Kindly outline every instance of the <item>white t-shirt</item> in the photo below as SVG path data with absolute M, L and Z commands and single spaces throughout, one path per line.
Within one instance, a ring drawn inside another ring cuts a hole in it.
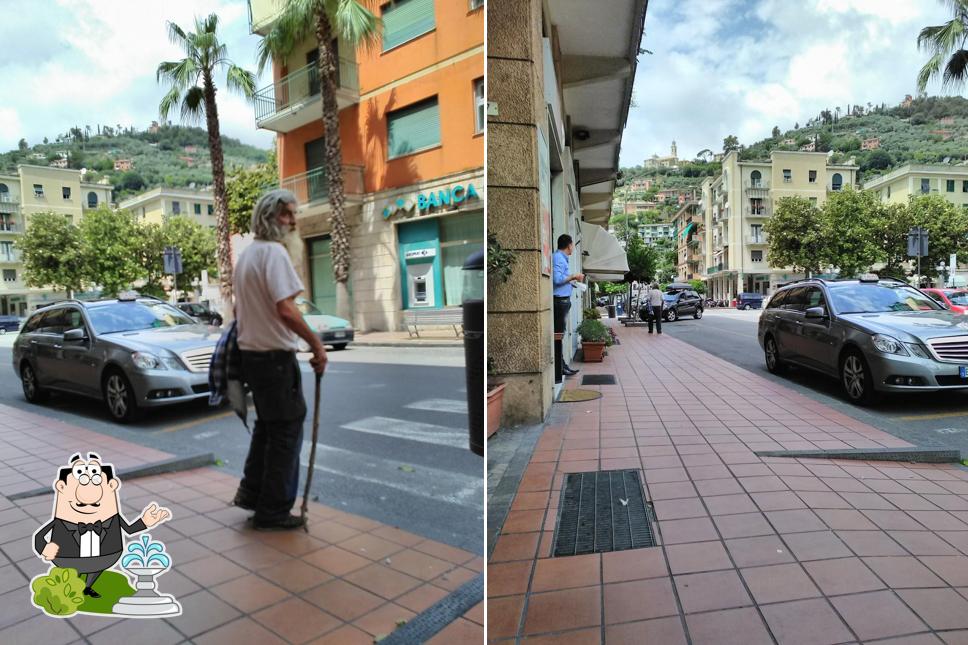
M 276 307 L 278 302 L 297 295 L 304 290 L 304 286 L 296 272 L 283 243 L 256 240 L 240 254 L 234 273 L 234 291 L 238 324 L 238 344 L 240 349 L 249 351 L 298 350 L 298 336 L 287 327 L 278 314 Z
M 654 307 L 663 305 L 663 301 L 662 292 L 658 289 L 651 289 L 649 293 L 650 301 L 651 305 Z

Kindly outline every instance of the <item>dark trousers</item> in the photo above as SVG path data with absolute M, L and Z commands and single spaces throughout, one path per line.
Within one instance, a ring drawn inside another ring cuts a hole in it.
M 242 351 L 242 374 L 253 394 L 257 415 L 240 487 L 241 496 L 256 507 L 256 520 L 269 522 L 283 519 L 289 515 L 297 496 L 299 476 L 299 464 L 306 408 L 301 385 L 301 372 L 294 352 L 281 351 L 259 352 Z
M 565 298 L 553 297 L 553 304 L 554 333 L 564 333 L 566 328 L 567 317 L 571 307 L 571 298 Z M 555 344 L 556 352 L 556 382 L 560 382 L 561 379 L 560 368 L 567 366 L 567 362 L 562 354 L 562 342 L 557 340 Z
M 647 316 L 648 320 L 648 332 L 653 333 L 653 322 L 654 322 L 657 332 L 661 334 L 662 310 L 662 306 L 652 305 L 652 314 Z

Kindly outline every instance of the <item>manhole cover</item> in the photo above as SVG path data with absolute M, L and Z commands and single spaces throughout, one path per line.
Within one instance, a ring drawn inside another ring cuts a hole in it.
M 615 385 L 616 383 L 615 376 L 608 374 L 591 374 L 587 375 L 583 375 L 581 385 Z
M 557 557 L 599 552 L 617 551 L 656 546 L 638 472 L 634 469 L 566 474 L 556 525 L 553 556 Z
M 563 390 L 558 400 L 560 402 L 580 402 L 598 399 L 602 397 L 602 393 L 593 390 L 568 389 Z

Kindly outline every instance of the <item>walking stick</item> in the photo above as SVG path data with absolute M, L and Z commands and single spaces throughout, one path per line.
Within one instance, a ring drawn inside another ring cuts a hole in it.
M 301 510 L 301 517 L 303 524 L 304 531 L 308 532 L 307 513 L 308 515 L 308 501 L 314 469 L 315 462 L 316 446 L 318 437 L 320 398 L 322 373 L 315 373 L 315 386 L 314 409 L 312 431 L 312 440 L 307 468 L 307 473 Z

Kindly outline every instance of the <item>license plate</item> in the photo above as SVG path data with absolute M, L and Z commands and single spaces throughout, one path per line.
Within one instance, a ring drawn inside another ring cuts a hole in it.
M 346 335 L 345 332 L 334 332 L 333 336 L 340 339 L 345 338 Z
M 963 379 L 968 379 L 968 366 L 959 366 L 959 377 Z

